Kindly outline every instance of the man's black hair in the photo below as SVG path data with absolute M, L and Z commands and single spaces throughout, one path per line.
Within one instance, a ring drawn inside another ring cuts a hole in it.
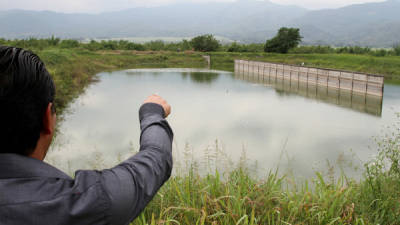
M 0 147 L 0 153 L 15 153 L 23 155 L 28 155 L 32 153 L 36 146 L 43 126 L 43 120 L 48 104 L 54 102 L 55 92 L 55 86 L 53 81 L 44 64 L 37 55 L 29 51 L 19 48 L 0 46 Z

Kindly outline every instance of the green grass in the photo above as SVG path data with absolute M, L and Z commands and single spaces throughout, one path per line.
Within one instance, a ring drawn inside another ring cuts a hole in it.
M 184 176 L 174 177 L 169 180 L 141 215 L 132 224 L 136 225 L 155 224 L 298 224 L 400 224 L 399 190 L 400 186 L 399 179 L 393 180 L 384 175 L 381 179 L 379 184 L 386 188 L 375 194 L 373 190 L 379 183 L 370 184 L 368 179 L 358 182 L 346 180 L 344 177 L 331 183 L 318 174 L 314 180 L 305 182 L 296 186 L 292 180 L 271 173 L 264 180 L 252 178 L 248 171 L 239 168 L 226 175 L 226 180 L 221 179 L 221 175 L 217 172 L 213 175 L 202 177 L 191 172 Z

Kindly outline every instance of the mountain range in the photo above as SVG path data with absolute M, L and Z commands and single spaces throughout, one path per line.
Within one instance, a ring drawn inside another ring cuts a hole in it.
M 136 8 L 115 12 L 106 12 L 97 14 L 69 13 L 62 13 L 47 11 L 36 11 L 16 10 L 0 11 L 0 37 L 10 39 L 35 37 L 40 38 L 52 36 L 80 39 L 91 38 L 163 37 L 191 37 L 202 34 L 211 34 L 246 43 L 253 42 L 263 42 L 275 35 L 278 29 L 283 26 L 300 28 L 301 34 L 304 38 L 302 44 L 319 44 L 340 46 L 349 45 L 355 45 L 375 47 L 391 47 L 395 44 L 400 43 L 400 0 L 388 0 L 384 2 L 359 4 L 336 9 L 310 10 L 295 6 L 283 6 L 268 1 L 246 0 L 238 0 L 234 2 L 184 3 L 148 8 Z

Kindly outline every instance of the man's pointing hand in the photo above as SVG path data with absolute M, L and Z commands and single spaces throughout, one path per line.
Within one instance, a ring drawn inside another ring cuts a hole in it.
M 154 103 L 162 106 L 164 110 L 165 114 L 164 116 L 165 118 L 169 116 L 171 112 L 171 106 L 161 97 L 155 94 L 154 94 L 150 96 L 144 101 L 144 104 L 149 103 Z

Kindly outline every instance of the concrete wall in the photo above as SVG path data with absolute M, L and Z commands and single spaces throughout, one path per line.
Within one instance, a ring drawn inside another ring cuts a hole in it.
M 261 79 L 281 79 L 302 82 L 312 85 L 324 86 L 328 88 L 335 88 L 341 90 L 345 90 L 356 93 L 378 96 L 382 97 L 384 92 L 384 76 L 366 74 L 344 71 L 315 68 L 295 66 L 274 63 L 239 60 L 235 60 L 235 73 L 244 73 L 252 76 L 256 76 Z

